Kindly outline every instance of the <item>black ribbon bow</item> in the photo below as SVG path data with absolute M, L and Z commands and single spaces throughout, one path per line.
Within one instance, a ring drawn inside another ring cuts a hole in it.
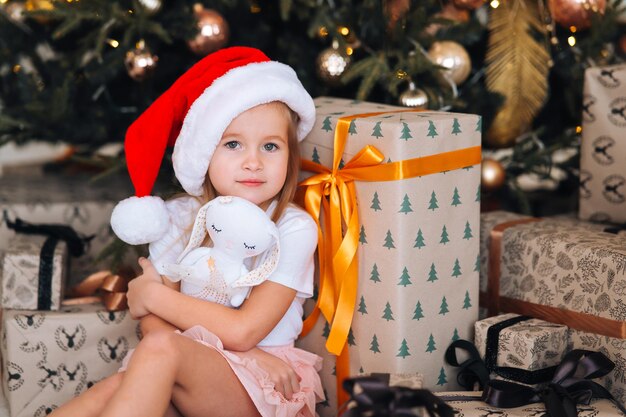
M 96 235 L 85 237 L 78 234 L 74 229 L 67 225 L 51 224 L 31 224 L 20 219 L 16 218 L 15 222 L 11 222 L 8 218 L 5 218 L 7 226 L 17 233 L 33 235 L 42 235 L 65 241 L 68 247 L 69 252 L 73 257 L 78 257 L 84 254 L 88 244 Z
M 602 353 L 576 349 L 568 353 L 557 368 L 550 383 L 540 388 L 535 388 L 507 381 L 493 380 L 488 383 L 483 393 L 483 401 L 493 406 L 501 408 L 512 408 L 540 402 L 545 404 L 547 415 L 551 417 L 577 417 L 576 404 L 588 404 L 594 398 L 612 400 L 621 411 L 626 413 L 626 409 L 602 386 L 590 380 L 608 374 L 616 365 Z
M 489 327 L 486 338 L 485 361 L 482 360 L 475 345 L 468 341 L 460 339 L 451 343 L 445 353 L 445 361 L 452 366 L 460 368 L 457 377 L 457 381 L 465 390 L 474 390 L 475 383 L 479 384 L 479 389 L 483 389 L 489 380 L 489 374 L 494 373 L 504 378 L 527 384 L 536 384 L 548 382 L 554 374 L 556 366 L 540 369 L 533 371 L 518 368 L 498 366 L 497 361 L 499 346 L 499 335 L 503 330 L 516 324 L 532 318 L 525 316 L 516 316 L 509 319 L 496 323 Z M 457 357 L 457 349 L 465 352 L 468 359 L 460 363 Z
M 402 387 L 390 387 L 387 382 L 375 377 L 357 377 L 344 380 L 343 387 L 351 396 L 347 409 L 343 415 L 345 417 L 418 417 L 416 407 L 423 407 L 429 417 L 453 417 L 454 413 L 451 407 L 428 390 Z

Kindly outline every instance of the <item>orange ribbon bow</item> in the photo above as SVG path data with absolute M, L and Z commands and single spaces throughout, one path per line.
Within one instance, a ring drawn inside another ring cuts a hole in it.
M 313 327 L 321 312 L 331 326 L 326 345 L 328 352 L 338 355 L 336 365 L 338 405 L 349 399 L 341 386 L 342 381 L 349 376 L 349 356 L 346 343 L 354 312 L 358 279 L 358 261 L 357 256 L 359 232 L 359 223 L 356 194 L 354 181 L 394 181 L 472 166 L 481 162 L 481 147 L 477 146 L 418 158 L 383 164 L 383 154 L 374 147 L 367 145 L 340 169 L 339 166 L 347 140 L 351 120 L 385 114 L 415 112 L 421 110 L 405 110 L 359 114 L 339 118 L 335 129 L 333 162 L 332 169 L 306 160 L 302 160 L 302 170 L 317 173 L 301 182 L 300 186 L 306 187 L 304 198 L 305 209 L 315 220 L 318 226 L 319 292 L 315 307 L 304 323 L 302 335 L 306 335 Z M 325 214 L 325 222 L 321 222 L 322 209 Z
M 128 289 L 127 280 L 121 276 L 112 274 L 111 271 L 100 271 L 90 275 L 68 291 L 68 296 L 73 298 L 66 298 L 62 303 L 64 305 L 69 305 L 88 304 L 98 302 L 102 302 L 108 311 L 119 311 L 127 308 L 127 304 L 126 293 Z M 100 290 L 101 294 L 98 296 L 94 295 Z

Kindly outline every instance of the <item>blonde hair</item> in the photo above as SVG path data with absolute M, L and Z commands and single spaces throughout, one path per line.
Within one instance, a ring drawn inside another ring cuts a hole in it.
M 274 199 L 278 202 L 272 216 L 272 221 L 276 222 L 282 215 L 284 211 L 288 206 L 293 201 L 297 187 L 300 165 L 300 154 L 297 135 L 297 130 L 299 119 L 298 115 L 284 103 L 279 101 L 274 101 L 267 104 L 273 106 L 282 112 L 288 121 L 288 163 L 286 177 L 284 185 Z M 203 185 L 204 193 L 199 199 L 202 205 L 218 196 L 218 195 L 210 180 L 208 170 Z

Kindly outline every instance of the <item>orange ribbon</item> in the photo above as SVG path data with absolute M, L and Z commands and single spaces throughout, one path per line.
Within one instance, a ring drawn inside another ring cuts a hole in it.
M 127 303 L 126 294 L 128 287 L 127 280 L 119 275 L 115 275 L 108 271 L 99 271 L 87 277 L 78 284 L 70 289 L 67 294 L 70 298 L 63 300 L 62 305 L 69 305 L 88 304 L 98 302 L 102 302 L 108 311 L 119 311 L 127 308 Z M 100 295 L 94 295 L 100 290 Z
M 306 160 L 302 160 L 302 170 L 317 173 L 301 182 L 300 186 L 306 187 L 304 198 L 305 209 L 312 215 L 318 225 L 318 255 L 320 276 L 318 298 L 313 311 L 304 322 L 302 335 L 306 335 L 313 327 L 321 312 L 331 326 L 326 345 L 327 351 L 338 356 L 336 366 L 338 404 L 342 404 L 348 397 L 341 387 L 342 380 L 349 376 L 349 356 L 346 342 L 352 321 L 356 300 L 356 292 L 358 280 L 358 263 L 357 256 L 359 233 L 359 223 L 356 194 L 354 181 L 394 181 L 467 167 L 481 163 L 481 147 L 477 146 L 418 158 L 383 164 L 383 154 L 373 146 L 367 145 L 340 169 L 339 166 L 348 137 L 350 122 L 355 119 L 393 113 L 402 113 L 422 111 L 404 109 L 399 111 L 367 113 L 338 118 L 334 139 L 334 152 L 332 169 Z M 320 217 L 323 210 L 326 216 L 322 226 Z

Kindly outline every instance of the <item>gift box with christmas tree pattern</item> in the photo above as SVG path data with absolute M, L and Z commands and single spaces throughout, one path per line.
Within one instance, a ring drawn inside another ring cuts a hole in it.
M 2 342 L 0 346 L 2 351 L 3 389 L 8 402 L 12 417 L 42 416 L 76 396 L 98 381 L 116 372 L 127 352 L 137 344 L 139 331 L 138 322 L 132 319 L 128 311 L 108 312 L 100 303 L 64 306 L 58 311 L 37 312 L 22 310 L 4 310 L 2 317 Z
M 482 214 L 481 257 L 481 291 L 481 300 L 485 294 L 493 294 L 492 285 L 497 282 L 499 301 L 498 311 L 522 314 L 565 325 L 570 328 L 570 342 L 573 348 L 591 348 L 601 351 L 616 363 L 616 371 L 605 378 L 607 386 L 619 400 L 626 400 L 625 361 L 620 351 L 626 339 L 626 306 L 624 299 L 626 286 L 626 233 L 606 226 L 566 217 L 545 218 L 530 222 L 528 217 L 504 212 L 491 212 Z M 489 261 L 497 243 L 501 248 L 500 258 Z M 501 236 L 494 241 L 493 231 L 499 228 Z M 498 263 L 499 274 L 494 274 L 491 266 Z M 486 299 L 485 305 L 493 305 L 493 299 Z
M 0 275 L 0 305 L 5 308 L 32 310 L 56 310 L 60 308 L 64 292 L 68 269 L 68 249 L 64 241 L 49 237 L 34 235 L 18 235 L 9 242 L 9 247 L 0 258 L 1 262 Z
M 350 329 L 347 335 L 350 375 L 374 372 L 414 372 L 423 374 L 425 387 L 440 389 L 456 387 L 455 370 L 444 363 L 443 356 L 448 343 L 458 338 L 471 338 L 478 307 L 478 251 L 479 237 L 481 120 L 479 116 L 439 112 L 417 112 L 410 109 L 342 99 L 322 97 L 316 99 L 317 121 L 311 133 L 301 144 L 302 158 L 332 168 L 335 128 L 339 119 L 346 116 L 362 115 L 350 120 L 345 148 L 341 155 L 338 173 L 364 171 L 373 176 L 369 181 L 355 180 L 354 184 L 358 217 L 358 278 Z M 439 164 L 433 160 L 470 149 L 476 151 L 473 163 L 466 163 L 463 156 L 449 158 L 459 167 L 399 180 L 382 181 L 368 168 L 357 168 L 366 157 L 361 151 L 367 145 L 375 147 L 379 158 L 373 164 L 408 163 L 399 170 L 407 170 L 413 159 L 422 158 L 425 166 Z M 335 356 L 328 353 L 325 345 L 332 332 L 332 325 L 321 314 L 310 333 L 298 341 L 299 346 L 323 356 L 325 360 L 321 373 L 328 400 L 317 411 L 324 416 L 335 415 L 337 408 Z M 305 307 L 308 312 L 316 301 L 309 301 Z M 325 234 L 324 241 L 328 243 L 330 236 Z M 329 217 L 323 212 L 323 222 Z
M 466 392 L 440 392 L 434 393 L 438 396 L 453 408 L 455 416 L 472 417 L 531 417 L 546 416 L 546 409 L 543 403 L 535 403 L 513 408 L 500 408 L 489 405 L 481 400 L 482 391 L 468 391 Z M 594 399 L 588 404 L 578 404 L 576 408 L 578 417 L 621 417 L 626 416 L 611 400 L 605 399 Z
M 480 320 L 475 323 L 475 335 L 474 342 L 480 356 L 487 363 L 490 359 L 485 356 L 488 349 L 496 352 L 491 352 L 495 357 L 495 363 L 490 365 L 496 367 L 492 374 L 492 378 L 503 379 L 516 379 L 515 371 L 497 369 L 504 367 L 524 370 L 518 373 L 521 377 L 516 382 L 533 383 L 533 371 L 536 380 L 540 379 L 539 371 L 559 365 L 565 354 L 569 349 L 568 328 L 565 326 L 527 317 L 523 317 L 516 314 L 504 314 Z M 496 330 L 489 334 L 490 329 Z
M 57 224 L 69 226 L 82 235 L 95 237 L 90 241 L 85 254 L 79 257 L 70 259 L 72 275 L 68 277 L 69 283 L 74 284 L 97 269 L 108 269 L 108 265 L 95 265 L 94 262 L 101 250 L 115 238 L 110 226 L 110 218 L 113 208 L 117 202 L 132 194 L 129 179 L 114 176 L 104 181 L 90 181 L 89 177 L 55 173 L 24 175 L 9 174 L 0 177 L 0 252 L 9 248 L 9 242 L 17 234 L 8 227 L 8 221 L 14 222 L 17 218 L 32 224 Z
M 626 142 L 624 138 L 626 134 L 626 67 L 623 63 L 618 65 L 588 68 L 585 73 L 583 108 L 583 125 L 580 155 L 580 194 L 579 215 L 581 219 L 595 221 L 621 223 L 626 222 Z

